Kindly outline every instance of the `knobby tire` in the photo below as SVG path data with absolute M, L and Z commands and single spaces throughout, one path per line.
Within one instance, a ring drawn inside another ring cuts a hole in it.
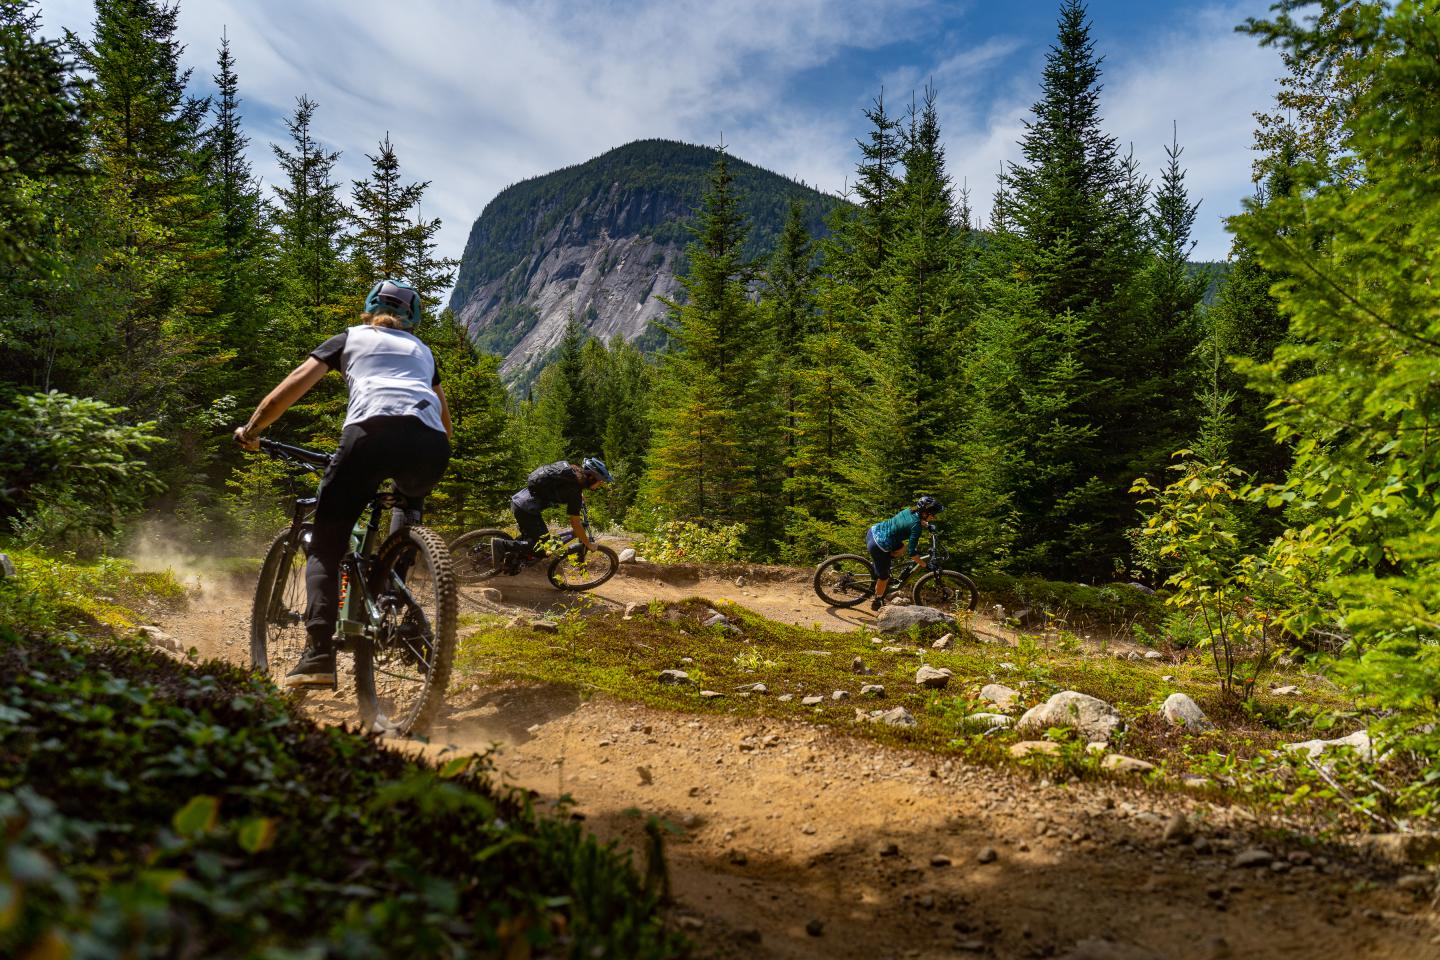
M 875 578 L 874 569 L 867 557 L 854 554 L 842 554 L 827 558 L 817 566 L 812 582 L 816 594 L 831 607 L 845 608 L 857 606 L 873 596 Z

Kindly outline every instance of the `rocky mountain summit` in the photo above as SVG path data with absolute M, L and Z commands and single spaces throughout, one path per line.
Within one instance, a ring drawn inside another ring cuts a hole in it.
M 683 269 L 689 222 L 698 210 L 718 151 L 668 140 L 644 140 L 622 146 L 592 160 L 507 187 L 489 203 L 474 224 L 464 251 L 450 305 L 479 348 L 505 355 L 501 373 L 512 383 L 527 380 L 560 340 L 569 317 L 575 317 L 594 337 L 639 340 L 667 310 L 659 298 L 672 298 L 682 293 L 675 275 Z M 732 157 L 729 165 L 751 227 L 746 254 L 756 258 L 772 250 L 792 198 L 801 200 L 812 235 L 823 235 L 827 216 L 842 200 Z

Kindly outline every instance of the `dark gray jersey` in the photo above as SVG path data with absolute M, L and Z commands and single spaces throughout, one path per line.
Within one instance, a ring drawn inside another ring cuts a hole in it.
M 432 428 L 444 432 L 436 387 L 440 381 L 434 357 L 428 347 L 411 333 L 383 326 L 359 325 L 331 338 L 310 354 L 345 377 L 350 391 L 344 427 L 378 416 L 414 416 Z

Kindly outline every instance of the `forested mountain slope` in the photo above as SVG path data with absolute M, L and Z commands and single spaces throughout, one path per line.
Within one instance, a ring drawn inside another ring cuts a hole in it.
M 480 348 L 505 355 L 502 371 L 511 382 L 522 377 L 560 342 L 568 317 L 575 316 L 589 333 L 606 341 L 616 335 L 634 341 L 667 309 L 659 298 L 676 296 L 688 233 L 685 225 L 697 210 L 718 150 L 666 140 L 635 141 L 587 162 L 510 186 L 490 202 L 472 227 L 449 305 Z M 746 253 L 753 258 L 773 250 L 791 198 L 802 200 L 806 224 L 813 235 L 824 235 L 826 215 L 841 201 L 792 180 L 736 159 L 732 161 L 743 213 L 751 224 Z

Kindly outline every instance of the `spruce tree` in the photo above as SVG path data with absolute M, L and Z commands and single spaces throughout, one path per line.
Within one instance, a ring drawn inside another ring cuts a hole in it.
M 406 267 L 413 260 L 414 244 L 410 235 L 410 211 L 418 205 L 429 182 L 402 183 L 398 157 L 388 134 L 379 142 L 377 154 L 365 154 L 372 165 L 372 175 L 352 184 L 350 212 L 353 228 L 351 238 L 352 264 L 361 283 L 366 286 L 383 277 L 399 278 L 406 275 Z
M 1129 552 L 1124 534 L 1134 511 L 1128 490 L 1150 446 L 1146 402 L 1169 371 L 1141 363 L 1151 348 L 1136 281 L 1146 256 L 1146 183 L 1101 127 L 1099 67 L 1083 3 L 1069 0 L 1062 5 L 1057 40 L 1047 57 L 1040 100 L 1035 104 L 1021 144 L 1023 162 L 1006 165 L 994 205 L 995 249 L 1003 257 L 994 305 L 1011 313 L 1011 326 L 1027 331 L 1024 339 L 994 336 L 986 341 L 1018 352 L 1012 357 L 979 356 L 976 361 L 1015 372 L 1014 393 L 985 391 L 997 406 L 981 418 L 1004 433 L 991 439 L 1013 448 L 1008 499 L 1018 513 L 1016 562 L 1053 575 L 1110 577 Z

